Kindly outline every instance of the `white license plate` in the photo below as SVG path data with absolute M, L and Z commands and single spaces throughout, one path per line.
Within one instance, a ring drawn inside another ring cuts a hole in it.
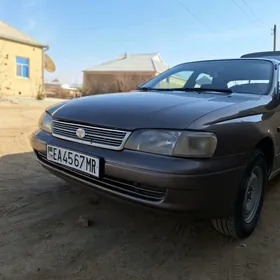
M 50 161 L 78 170 L 96 177 L 99 177 L 99 167 L 100 163 L 98 158 L 93 157 L 80 153 L 70 150 L 54 146 L 48 145 L 47 148 L 47 159 Z

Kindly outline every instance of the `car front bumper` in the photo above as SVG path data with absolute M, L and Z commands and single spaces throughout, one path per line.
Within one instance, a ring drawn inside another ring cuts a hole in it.
M 188 159 L 167 157 L 127 150 L 119 151 L 115 151 L 97 148 L 55 138 L 51 134 L 38 130 L 32 134 L 31 141 L 31 145 L 37 157 L 38 162 L 49 171 L 58 176 L 73 183 L 85 185 L 118 198 L 123 198 L 128 201 L 135 202 L 160 209 L 185 211 L 194 216 L 212 218 L 227 217 L 232 215 L 237 191 L 240 184 L 246 163 L 248 159 L 248 154 L 241 154 L 228 157 L 224 157 L 208 159 Z M 103 159 L 102 176 L 97 179 L 71 169 L 49 162 L 46 158 L 46 146 L 47 144 L 69 149 L 97 157 Z

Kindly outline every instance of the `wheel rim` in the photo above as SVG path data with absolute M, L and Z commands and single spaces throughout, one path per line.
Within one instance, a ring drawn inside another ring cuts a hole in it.
M 249 223 L 253 220 L 255 216 L 259 206 L 262 192 L 263 182 L 263 173 L 261 167 L 257 166 L 252 171 L 246 187 L 243 205 L 243 214 L 244 222 L 248 224 Z

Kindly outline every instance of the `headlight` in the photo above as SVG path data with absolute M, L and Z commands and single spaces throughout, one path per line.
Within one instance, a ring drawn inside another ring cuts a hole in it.
M 213 133 L 205 132 L 181 131 L 175 131 L 161 130 L 139 130 L 134 132 L 129 138 L 125 146 L 126 149 L 136 150 L 146 152 L 164 155 L 183 157 L 188 157 L 207 158 L 212 157 L 216 149 L 217 143 L 217 138 Z
M 39 123 L 39 125 L 40 129 L 41 129 L 47 132 L 51 133 L 52 131 L 52 119 L 51 115 L 46 112 L 44 112 L 40 118 Z

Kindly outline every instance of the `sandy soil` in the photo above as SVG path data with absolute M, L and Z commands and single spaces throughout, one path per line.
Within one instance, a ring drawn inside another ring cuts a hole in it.
M 36 127 L 38 119 L 44 108 L 56 101 L 7 100 L 0 102 L 0 279 L 65 279 L 69 280 L 76 279 L 159 279 L 163 280 L 182 279 L 207 280 L 242 279 L 280 279 L 280 189 L 277 180 L 271 183 L 267 195 L 261 220 L 258 229 L 252 237 L 241 243 L 227 238 L 215 232 L 207 222 L 189 223 L 185 218 L 164 216 L 138 208 L 96 197 L 91 190 L 70 186 L 51 175 L 37 164 L 29 146 L 29 136 Z M 77 222 L 81 215 L 88 216 L 93 223 L 87 228 L 81 227 Z

